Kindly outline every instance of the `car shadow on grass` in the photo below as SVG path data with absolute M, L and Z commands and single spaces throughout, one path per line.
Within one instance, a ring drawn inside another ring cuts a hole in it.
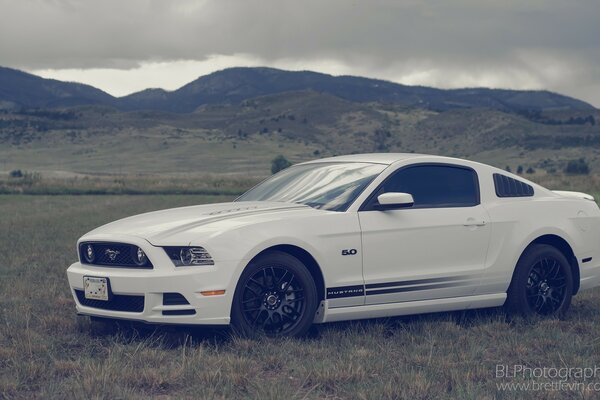
M 153 342 L 162 347 L 169 348 L 173 348 L 190 345 L 197 343 L 210 343 L 216 345 L 220 345 L 225 343 L 230 340 L 232 336 L 228 327 L 212 326 L 172 325 L 150 324 L 130 321 L 114 320 L 102 318 L 86 317 L 79 317 L 78 325 L 81 332 L 86 333 L 95 338 L 116 340 L 123 343 L 140 342 L 144 341 Z
M 466 328 L 487 324 L 491 322 L 499 322 L 510 324 L 514 321 L 502 307 L 491 308 L 445 312 L 420 314 L 392 317 L 377 318 L 351 321 L 338 322 L 320 325 L 319 330 L 322 332 L 330 330 L 339 331 L 359 327 L 367 330 L 375 326 L 384 327 L 383 332 L 392 335 L 404 330 L 414 328 L 425 323 L 430 323 L 451 322 L 461 327 Z
M 153 341 L 166 348 L 174 348 L 202 343 L 217 346 L 225 345 L 238 337 L 227 327 L 223 326 L 165 325 L 157 325 L 134 322 L 82 317 L 79 325 L 81 331 L 100 338 L 109 338 L 124 342 Z M 318 341 L 324 335 L 358 328 L 367 331 L 376 327 L 384 335 L 390 335 L 398 334 L 407 329 L 413 329 L 424 323 L 452 322 L 463 328 L 475 327 L 493 322 L 499 322 L 509 324 L 513 322 L 502 307 L 494 308 L 425 314 L 395 317 L 378 318 L 313 325 L 307 335 L 299 340 Z

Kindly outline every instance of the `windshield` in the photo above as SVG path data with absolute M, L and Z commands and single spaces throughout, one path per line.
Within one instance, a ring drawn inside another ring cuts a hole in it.
M 387 165 L 367 163 L 316 163 L 293 166 L 280 172 L 251 189 L 235 201 L 267 201 L 290 202 L 308 205 L 314 208 L 335 211 L 345 211 L 371 181 L 385 169 Z

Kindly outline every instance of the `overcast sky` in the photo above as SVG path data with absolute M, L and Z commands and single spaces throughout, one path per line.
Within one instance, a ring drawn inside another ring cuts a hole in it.
M 380 78 L 402 83 L 446 88 L 481 86 L 523 89 L 547 89 L 580 98 L 600 107 L 600 0 L 497 0 L 407 0 L 263 0 L 95 0 L 0 0 L 0 65 L 21 69 L 47 77 L 89 83 L 114 95 L 123 95 L 149 87 L 175 89 L 201 75 L 232 66 L 268 66 L 296 70 L 314 70 L 338 75 L 349 74 Z

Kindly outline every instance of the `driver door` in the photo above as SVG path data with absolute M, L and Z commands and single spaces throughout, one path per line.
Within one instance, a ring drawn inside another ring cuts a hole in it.
M 358 213 L 362 232 L 363 273 L 365 281 L 366 304 L 376 304 L 468 296 L 474 294 L 483 272 L 490 236 L 490 225 L 487 213 L 480 204 L 478 177 L 474 170 L 466 166 L 442 164 L 420 164 L 401 168 L 388 177 L 366 202 Z M 377 197 L 381 194 L 390 192 L 410 193 L 413 197 L 415 205 L 405 208 L 377 210 Z

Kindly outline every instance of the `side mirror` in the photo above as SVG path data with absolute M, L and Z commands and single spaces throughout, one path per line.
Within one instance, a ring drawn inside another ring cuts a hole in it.
M 396 192 L 390 192 L 379 195 L 377 198 L 379 204 L 375 204 L 375 209 L 382 210 L 387 210 L 404 208 L 408 208 L 414 206 L 414 200 L 412 195 L 408 193 Z

